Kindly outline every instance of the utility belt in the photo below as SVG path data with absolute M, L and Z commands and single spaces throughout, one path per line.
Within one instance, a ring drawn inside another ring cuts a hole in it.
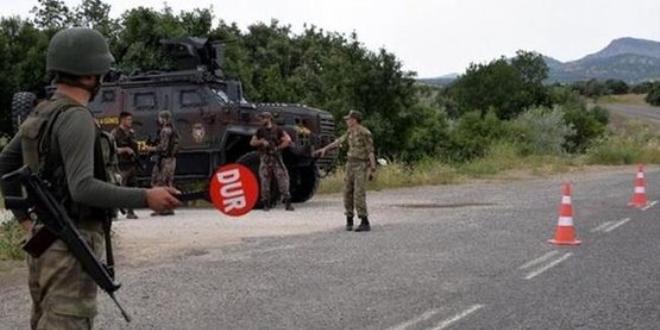
M 79 229 L 91 231 L 104 232 L 103 221 L 97 218 L 91 219 L 92 218 L 88 219 L 74 220 L 75 225 Z

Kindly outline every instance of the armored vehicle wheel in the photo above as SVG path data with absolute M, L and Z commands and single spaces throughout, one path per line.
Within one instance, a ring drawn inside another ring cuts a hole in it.
M 317 166 L 314 164 L 309 166 L 297 168 L 295 173 L 292 174 L 291 183 L 291 195 L 293 203 L 302 203 L 312 198 L 317 190 L 319 183 L 319 171 Z
M 18 92 L 13 95 L 12 102 L 11 110 L 12 118 L 12 125 L 16 133 L 20 125 L 30 113 L 33 109 L 35 104 L 36 99 L 36 95 L 32 93 L 28 92 Z
M 256 177 L 260 188 L 261 186 L 261 181 L 259 177 L 259 171 L 260 159 L 258 151 L 252 151 L 241 156 L 236 162 L 243 165 L 247 166 L 252 172 Z M 275 180 L 271 180 L 271 205 L 274 206 L 276 205 L 280 198 L 280 194 Z M 263 204 L 261 200 L 261 196 L 259 195 L 258 201 L 254 208 L 259 209 L 263 208 Z

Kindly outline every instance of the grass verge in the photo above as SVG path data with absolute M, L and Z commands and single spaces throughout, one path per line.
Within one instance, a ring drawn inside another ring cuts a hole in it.
M 597 100 L 597 104 L 602 104 L 617 103 L 622 104 L 643 105 L 647 106 L 649 105 L 645 100 L 646 94 L 624 94 L 622 95 L 606 95 L 601 97 Z
M 20 242 L 24 236 L 22 230 L 16 221 L 15 222 L 10 212 L 3 212 L 0 221 L 0 271 L 6 270 L 12 268 L 12 265 L 18 260 L 23 260 L 25 256 L 23 251 L 20 247 Z

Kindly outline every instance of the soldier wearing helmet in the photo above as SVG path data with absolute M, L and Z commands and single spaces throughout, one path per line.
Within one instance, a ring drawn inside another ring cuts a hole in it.
M 152 187 L 173 187 L 173 182 L 176 166 L 176 154 L 178 150 L 179 135 L 172 122 L 172 117 L 170 111 L 161 111 L 158 116 L 159 130 L 157 134 L 157 144 L 148 148 L 148 150 L 154 153 L 151 183 Z M 154 212 L 151 216 L 160 215 L 174 215 L 172 208 L 161 212 Z
M 104 245 L 110 251 L 108 227 L 118 208 L 131 208 L 148 207 L 157 211 L 174 207 L 181 203 L 175 197 L 179 192 L 171 188 L 157 188 L 147 189 L 123 187 L 118 184 L 115 143 L 110 134 L 103 132 L 95 122 L 87 106 L 100 89 L 102 76 L 109 71 L 114 59 L 103 36 L 95 30 L 80 27 L 61 30 L 52 37 L 48 46 L 46 69 L 53 77 L 57 88 L 51 99 L 40 102 L 21 125 L 18 132 L 0 154 L 0 176 L 26 165 L 48 182 L 51 192 L 62 204 L 77 228 L 96 256 L 101 258 Z M 33 305 L 30 321 L 32 329 L 90 329 L 97 312 L 97 285 L 89 275 L 83 271 L 80 263 L 69 251 L 64 243 L 58 239 L 38 258 L 27 255 L 29 268 L 28 283 Z M 12 209 L 14 216 L 30 237 L 43 228 L 38 218 L 32 221 L 26 209 Z M 19 183 L 1 181 L 0 188 L 4 196 L 22 196 Z M 109 268 L 114 267 L 110 253 L 106 257 Z

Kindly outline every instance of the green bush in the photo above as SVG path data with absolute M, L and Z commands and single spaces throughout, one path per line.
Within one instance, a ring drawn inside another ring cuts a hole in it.
M 572 153 L 580 153 L 585 151 L 588 147 L 591 141 L 601 136 L 606 132 L 609 119 L 607 111 L 599 107 L 595 107 L 591 110 L 581 107 L 564 107 L 564 114 L 566 122 L 572 126 L 575 130 L 574 134 L 568 136 L 565 145 L 566 150 Z
M 0 261 L 19 260 L 24 257 L 23 251 L 20 247 L 20 242 L 23 238 L 23 232 L 17 222 L 12 219 L 2 219 L 0 222 Z M 5 213 L 3 217 L 11 217 L 11 213 Z
M 656 84 L 654 84 L 653 88 L 650 90 L 645 98 L 645 101 L 650 104 L 656 106 L 660 106 L 660 83 Z
M 509 131 L 518 134 L 522 131 L 523 137 L 514 137 L 513 139 L 518 147 L 519 152 L 523 155 L 560 155 L 564 153 L 564 146 L 568 137 L 575 134 L 575 130 L 570 123 L 565 122 L 563 107 L 555 107 L 551 109 L 540 107 L 531 109 L 517 117 L 510 125 L 514 128 Z
M 406 138 L 401 156 L 405 162 L 418 161 L 430 155 L 436 155 L 440 153 L 449 146 L 449 132 L 448 123 L 444 112 L 426 105 L 418 105 L 413 107 L 412 111 L 414 114 L 414 121 Z
M 482 116 L 480 111 L 476 111 L 468 112 L 458 120 L 456 124 L 450 132 L 450 144 L 444 153 L 445 157 L 449 160 L 459 162 L 471 160 L 475 158 L 483 157 L 491 144 L 501 138 L 504 134 L 505 123 L 499 119 L 492 109 Z

